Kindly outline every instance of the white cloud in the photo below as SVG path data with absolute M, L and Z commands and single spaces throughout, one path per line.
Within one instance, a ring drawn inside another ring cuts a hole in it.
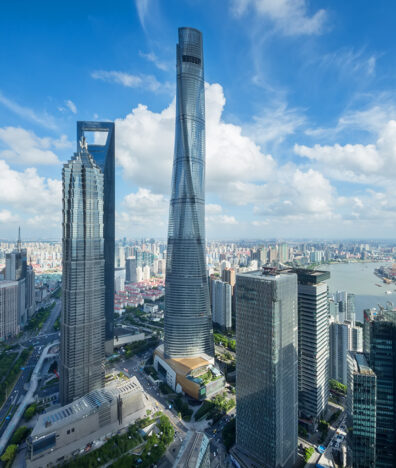
M 145 30 L 146 24 L 146 19 L 149 13 L 149 9 L 151 1 L 149 0 L 135 0 L 137 10 L 140 22 L 142 26 L 143 30 Z
M 19 222 L 22 227 L 26 222 L 31 228 L 30 233 L 34 232 L 46 238 L 54 236 L 59 236 L 61 229 L 62 191 L 62 184 L 60 180 L 41 177 L 35 168 L 29 168 L 22 171 L 18 171 L 11 169 L 5 161 L 0 160 L 0 222 L 4 222 L 5 226 Z
M 307 0 L 232 0 L 232 10 L 235 15 L 239 17 L 246 13 L 247 10 L 252 9 L 259 15 L 268 17 L 274 24 L 276 29 L 286 36 L 305 35 L 313 35 L 322 33 L 325 23 L 327 15 L 324 9 L 319 10 L 311 16 L 308 14 Z
M 31 109 L 20 105 L 14 101 L 6 97 L 0 92 L 0 103 L 6 107 L 11 111 L 17 115 L 49 129 L 57 129 L 54 118 L 46 113 L 38 114 Z
M 8 224 L 17 222 L 19 221 L 19 217 L 11 213 L 9 210 L 3 209 L 4 210 L 0 210 L 0 223 Z
M 125 176 L 138 185 L 143 185 L 157 192 L 168 194 L 170 190 L 171 172 L 173 156 L 175 119 L 175 101 L 160 113 L 151 112 L 146 106 L 140 105 L 123 119 L 116 119 L 116 139 L 118 163 L 123 167 Z M 267 179 L 275 166 L 275 162 L 271 156 L 262 153 L 259 147 L 248 137 L 242 134 L 241 127 L 222 121 L 222 114 L 225 103 L 225 99 L 221 85 L 216 84 L 206 86 L 206 134 L 207 190 L 213 192 L 221 192 L 225 186 L 235 180 L 249 181 L 254 180 L 258 181 Z
M 165 62 L 160 60 L 153 52 L 145 53 L 139 51 L 139 55 L 155 65 L 158 69 L 165 71 L 166 71 L 170 68 L 169 64 Z
M 73 114 L 76 114 L 77 112 L 77 108 L 75 104 L 70 100 L 66 100 L 65 103 L 66 105 Z
M 375 183 L 381 182 L 387 179 L 393 181 L 396 171 L 396 120 L 390 120 L 381 131 L 375 144 L 361 145 L 363 144 L 329 145 L 315 145 L 312 147 L 301 145 L 295 145 L 294 150 L 297 155 L 308 158 L 315 163 L 324 171 L 332 177 L 338 179 L 352 182 Z
M 154 92 L 169 92 L 175 88 L 170 84 L 168 82 L 162 83 L 157 80 L 155 76 L 151 75 L 145 75 L 141 74 L 137 75 L 133 75 L 125 72 L 117 71 L 112 71 L 98 70 L 91 73 L 91 77 L 95 79 L 111 83 L 121 84 L 126 87 L 133 88 L 142 88 Z
M 62 134 L 61 139 L 57 140 L 50 138 L 39 138 L 34 132 L 25 130 L 24 128 L 10 127 L 0 128 L 0 140 L 6 148 L 0 151 L 0 157 L 11 161 L 17 164 L 37 164 L 50 165 L 61 163 L 56 155 L 50 148 L 53 147 L 57 149 L 68 147 L 69 143 L 66 136 Z
M 349 76 L 353 74 L 358 75 L 360 79 L 362 74 L 370 76 L 374 75 L 376 66 L 377 56 L 373 54 L 367 55 L 364 47 L 358 50 L 348 47 L 344 47 L 331 53 L 325 54 L 320 57 L 320 65 L 325 68 L 336 68 L 342 75 Z

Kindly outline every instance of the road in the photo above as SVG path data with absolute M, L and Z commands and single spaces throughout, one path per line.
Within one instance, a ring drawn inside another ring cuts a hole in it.
M 60 300 L 56 300 L 56 303 L 51 313 L 39 334 L 35 337 L 31 337 L 23 342 L 21 343 L 25 348 L 32 345 L 34 349 L 14 386 L 7 399 L 0 411 L 0 436 L 2 436 L 13 414 L 17 408 L 19 400 L 24 396 L 26 392 L 24 388 L 25 384 L 29 382 L 33 370 L 39 360 L 42 351 L 45 347 L 47 345 L 60 335 L 58 332 L 54 333 L 47 333 L 53 328 L 53 324 L 60 312 L 61 303 Z

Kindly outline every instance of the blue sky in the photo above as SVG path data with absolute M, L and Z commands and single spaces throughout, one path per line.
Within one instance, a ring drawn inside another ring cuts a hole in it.
M 393 190 L 396 171 L 396 107 L 395 90 L 396 50 L 393 39 L 396 19 L 396 6 L 389 2 L 281 0 L 170 0 L 35 2 L 26 1 L 3 3 L 0 21 L 0 182 L 0 238 L 14 238 L 19 224 L 26 239 L 61 238 L 61 166 L 75 151 L 76 120 L 114 120 L 116 124 L 116 156 L 117 236 L 138 237 L 147 236 L 166 237 L 174 129 L 175 48 L 178 26 L 193 26 L 204 32 L 207 127 L 207 238 L 291 238 L 394 237 L 396 206 Z

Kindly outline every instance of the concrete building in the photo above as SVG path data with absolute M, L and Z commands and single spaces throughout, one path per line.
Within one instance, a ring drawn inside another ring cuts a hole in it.
M 331 319 L 330 322 L 330 378 L 338 381 L 347 386 L 347 355 L 348 351 L 363 352 L 363 330 L 361 327 L 353 326 L 351 322 L 347 321 L 342 323 L 336 322 Z
M 211 279 L 211 301 L 212 315 L 213 323 L 223 330 L 227 330 L 231 329 L 232 325 L 232 290 L 231 285 L 227 283 L 217 279 Z
M 237 309 L 236 338 L 237 343 L 236 384 L 237 417 L 236 424 L 236 448 L 235 457 L 244 458 L 248 457 L 252 462 L 251 466 L 264 466 L 269 468 L 292 467 L 297 460 L 298 390 L 298 349 L 297 274 L 268 268 L 261 271 L 251 272 L 237 275 L 236 299 Z
M 231 287 L 231 291 L 232 299 L 231 297 L 232 305 L 232 327 L 235 328 L 236 316 L 236 296 L 235 292 L 236 276 L 236 272 L 234 268 L 227 268 L 223 270 L 221 278 L 223 282 L 229 283 Z M 266 262 L 265 260 L 264 265 Z
M 330 327 L 330 378 L 338 381 L 347 386 L 347 354 L 350 349 L 349 342 L 350 338 L 349 325 L 345 323 L 331 322 Z
M 126 259 L 126 282 L 129 283 L 136 283 L 137 281 L 136 271 L 137 267 L 137 260 L 138 259 L 130 257 Z
M 363 353 L 348 352 L 348 380 L 347 407 L 348 427 L 352 428 L 348 435 L 348 466 L 355 468 L 370 468 L 375 466 L 376 456 L 376 417 L 377 379 L 375 374 L 369 365 Z
M 299 412 L 301 417 L 317 421 L 324 412 L 327 406 L 329 395 L 329 320 L 328 287 L 325 281 L 330 278 L 330 272 L 299 269 L 295 271 L 298 278 L 298 358 L 299 372 L 298 376 L 299 386 Z
M 160 345 L 154 352 L 154 367 L 163 380 L 177 393 L 184 393 L 197 400 L 203 400 L 214 395 L 223 389 L 225 384 L 224 376 L 221 373 L 213 364 L 213 360 L 210 356 L 204 355 L 192 358 L 188 357 L 184 358 L 167 358 L 164 352 L 164 346 Z
M 26 464 L 27 468 L 35 468 L 60 465 L 71 455 L 85 448 L 87 444 L 95 440 L 101 440 L 116 433 L 123 428 L 134 422 L 137 418 L 145 417 L 148 404 L 142 388 L 136 376 L 126 381 L 117 382 L 116 385 L 93 391 L 69 404 L 40 415 L 36 424 L 27 442 L 28 447 Z
M 0 341 L 3 341 L 15 336 L 19 333 L 20 329 L 19 325 L 18 300 L 18 281 L 13 281 L 4 280 L 0 282 Z
M 173 468 L 210 468 L 210 445 L 208 437 L 202 432 L 197 432 L 189 431 L 186 436 L 180 449 L 174 464 L 173 463 Z
M 105 265 L 103 212 L 104 206 L 104 174 L 90 154 L 84 137 L 82 137 L 79 150 L 63 168 L 63 259 L 62 292 L 63 296 L 61 318 L 60 381 L 60 400 L 63 405 L 67 404 L 93 390 L 104 387 L 105 332 Z M 111 288 L 114 295 L 114 265 L 112 269 L 113 274 Z

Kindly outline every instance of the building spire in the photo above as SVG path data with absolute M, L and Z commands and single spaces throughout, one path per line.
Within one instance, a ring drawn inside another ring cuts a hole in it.
M 21 238 L 20 225 L 18 228 L 18 234 L 17 249 L 19 251 L 21 251 Z

